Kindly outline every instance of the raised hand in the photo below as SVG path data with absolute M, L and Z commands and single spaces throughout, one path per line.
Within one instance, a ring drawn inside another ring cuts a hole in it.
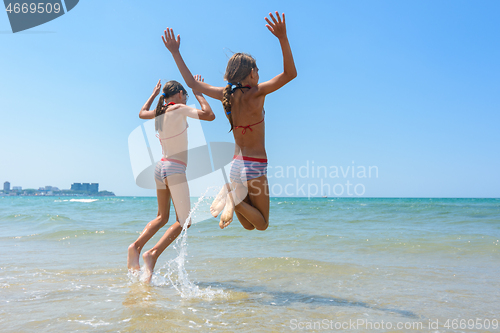
M 269 13 L 270 19 L 271 17 L 272 22 L 266 17 L 265 19 L 267 22 L 266 26 L 271 32 L 274 35 L 279 39 L 286 37 L 286 29 L 285 18 L 285 14 L 283 13 L 281 19 L 278 11 L 276 11 L 276 19 L 272 13 Z
M 204 82 L 204 79 L 200 76 L 202 75 L 194 75 L 193 78 L 197 81 Z M 194 95 L 197 96 L 203 97 L 202 93 L 194 89 L 192 89 Z
M 177 39 L 175 39 L 175 36 L 172 28 L 169 29 L 168 26 L 167 28 L 164 32 L 164 36 L 162 36 L 162 39 L 167 49 L 172 53 L 177 52 L 179 51 L 180 43 L 180 35 L 177 35 Z
M 153 94 L 155 97 L 160 93 L 161 89 L 161 78 L 156 85 L 154 89 Z

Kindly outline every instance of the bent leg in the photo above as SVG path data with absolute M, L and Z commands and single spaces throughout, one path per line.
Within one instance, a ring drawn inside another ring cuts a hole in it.
M 241 215 L 258 230 L 266 230 L 269 224 L 269 209 L 270 205 L 268 184 L 266 174 L 250 180 L 246 183 L 248 189 L 248 193 L 250 204 L 244 201 L 240 202 L 236 207 L 236 211 Z
M 248 230 L 254 230 L 255 228 L 255 226 L 248 221 L 243 215 L 236 210 L 235 209 L 235 213 L 239 221 L 244 228 Z M 248 204 L 251 204 L 248 194 L 243 201 Z
M 155 235 L 157 231 L 161 228 L 168 222 L 169 216 L 171 195 L 168 188 L 164 189 L 157 188 L 158 212 L 157 217 L 148 223 L 137 240 L 128 247 L 127 265 L 129 270 L 139 270 L 140 266 L 139 261 L 140 253 L 145 244 Z
M 189 216 L 190 206 L 189 190 L 185 174 L 174 174 L 167 177 L 166 181 L 168 188 L 169 188 L 178 219 L 165 233 L 154 247 L 143 254 L 143 258 L 145 263 L 145 267 L 149 274 L 148 280 L 150 280 L 153 271 L 157 260 L 161 254 L 178 236 L 181 232 L 184 224 Z M 188 227 L 191 221 L 188 221 Z M 176 184 L 174 185 L 168 185 L 169 184 Z

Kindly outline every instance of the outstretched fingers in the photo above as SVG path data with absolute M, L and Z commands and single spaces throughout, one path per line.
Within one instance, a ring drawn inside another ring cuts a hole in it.
M 180 34 L 179 36 L 178 34 L 176 39 L 172 28 L 167 27 L 164 31 L 164 36 L 163 34 L 162 39 L 163 41 L 165 46 L 172 52 L 179 48 L 180 44 Z
M 276 15 L 278 23 L 282 23 L 282 20 L 281 19 L 278 11 L 274 12 L 276 13 Z
M 162 36 L 162 38 L 164 41 L 168 41 L 172 39 L 170 30 L 172 30 L 167 27 L 165 31 L 164 29 L 164 36 Z
M 167 30 L 164 30 L 164 35 L 162 35 L 162 41 L 164 42 L 165 46 L 167 46 L 167 42 L 169 38 L 168 35 Z
M 277 20 L 272 13 L 269 13 L 269 15 L 274 23 L 274 24 L 278 24 L 278 21 Z M 277 11 L 276 10 L 276 14 L 279 21 L 279 15 Z
M 266 26 L 275 36 L 279 38 L 284 36 L 286 33 L 285 17 L 284 13 L 280 16 L 279 12 L 277 11 L 276 10 L 275 14 L 271 13 L 269 13 L 269 18 L 265 17 L 266 22 L 267 22 Z
M 178 43 L 180 43 L 180 35 L 178 34 L 176 39 L 175 36 L 175 35 L 172 28 L 170 28 L 170 38 Z
M 273 25 L 267 17 L 265 19 L 268 24 L 266 24 L 266 26 L 269 30 L 270 31 L 273 33 L 274 32 Z

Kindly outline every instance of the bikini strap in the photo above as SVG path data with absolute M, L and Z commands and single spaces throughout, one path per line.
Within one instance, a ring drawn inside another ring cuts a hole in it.
M 156 137 L 159 138 L 160 142 L 161 140 L 165 140 L 170 139 L 176 137 L 180 135 L 186 131 L 188 129 L 189 125 L 190 124 L 186 123 L 186 128 L 181 132 L 180 133 L 170 137 L 166 138 L 160 138 L 159 134 L 156 134 Z
M 264 117 L 262 120 L 254 124 L 249 125 L 245 126 L 237 126 L 233 129 L 243 128 L 242 133 L 243 134 L 245 134 L 247 129 L 250 129 L 252 132 L 253 130 L 251 127 L 258 124 L 262 123 L 264 121 Z
M 159 139 L 161 147 L 162 147 L 162 155 L 164 155 L 163 145 L 161 145 L 161 141 L 164 140 L 166 140 L 180 135 L 186 131 L 189 126 L 188 122 L 187 124 L 186 122 L 186 128 L 180 133 L 171 137 L 165 138 L 164 139 L 160 138 L 159 132 L 158 134 L 157 132 L 156 137 Z
M 247 85 L 243 86 L 239 83 L 238 82 L 237 87 L 233 88 L 231 92 L 233 93 L 237 90 L 235 89 L 241 89 L 245 88 L 247 89 L 251 89 L 251 86 Z M 243 89 L 242 92 L 244 93 Z

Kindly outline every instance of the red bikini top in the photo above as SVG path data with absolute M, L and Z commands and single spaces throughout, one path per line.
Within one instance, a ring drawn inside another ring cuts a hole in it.
M 243 128 L 242 133 L 243 134 L 245 134 L 247 129 L 250 129 L 252 132 L 253 130 L 251 127 L 258 124 L 262 123 L 264 121 L 264 117 L 262 120 L 256 123 L 250 125 L 244 126 L 235 126 L 234 129 Z
M 250 131 L 253 131 L 252 126 L 262 123 L 264 121 L 264 117 L 262 120 L 256 123 L 250 125 L 242 126 L 235 126 L 234 129 L 243 128 L 242 133 L 243 134 L 245 134 L 247 129 L 250 129 Z M 238 89 L 248 88 L 249 89 L 252 87 L 248 85 L 244 85 L 246 86 L 238 86 L 236 87 L 232 90 L 233 94 L 235 90 Z M 244 93 L 243 91 L 242 89 L 242 93 Z

